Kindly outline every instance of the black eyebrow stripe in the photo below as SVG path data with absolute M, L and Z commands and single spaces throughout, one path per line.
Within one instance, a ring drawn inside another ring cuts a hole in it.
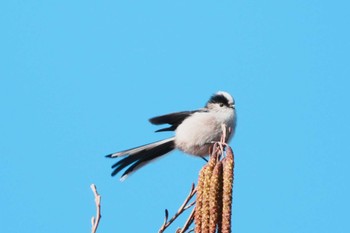
M 214 95 L 210 98 L 209 103 L 221 103 L 225 105 L 229 105 L 228 100 L 225 96 L 221 95 Z

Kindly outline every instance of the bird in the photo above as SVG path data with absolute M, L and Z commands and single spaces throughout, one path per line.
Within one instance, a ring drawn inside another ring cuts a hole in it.
M 148 120 L 153 124 L 158 125 L 168 124 L 168 127 L 157 130 L 154 132 L 174 131 L 175 135 L 169 138 L 144 145 L 114 153 L 106 155 L 107 158 L 119 158 L 120 160 L 112 165 L 112 170 L 111 177 L 126 169 L 120 178 L 121 182 L 142 167 L 155 159 L 165 155 L 176 149 L 190 155 L 199 156 L 203 158 L 209 154 L 209 149 L 213 143 L 220 141 L 223 131 L 223 125 L 226 130 L 225 134 L 226 136 L 225 143 L 228 143 L 234 134 L 236 126 L 236 118 L 235 99 L 227 92 L 223 91 L 219 91 L 212 95 L 203 108 L 190 111 L 182 111 L 154 117 Z

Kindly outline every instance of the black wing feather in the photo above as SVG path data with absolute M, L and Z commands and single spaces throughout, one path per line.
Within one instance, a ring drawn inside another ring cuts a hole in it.
M 154 117 L 148 120 L 151 122 L 151 123 L 156 125 L 167 124 L 171 125 L 171 126 L 167 128 L 163 128 L 156 131 L 156 132 L 169 131 L 173 131 L 188 117 L 197 112 L 204 111 L 202 110 L 197 110 L 193 111 L 185 111 L 172 113 L 160 116 Z
M 149 121 L 153 124 L 157 125 L 164 124 L 168 124 L 172 125 L 179 124 L 185 119 L 197 111 L 184 111 L 182 112 L 177 112 L 159 116 L 149 119 Z

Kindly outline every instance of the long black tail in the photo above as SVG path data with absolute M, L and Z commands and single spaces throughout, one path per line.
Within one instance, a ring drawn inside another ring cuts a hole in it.
M 107 157 L 113 158 L 127 155 L 126 157 L 120 160 L 111 167 L 114 169 L 111 175 L 114 176 L 118 173 L 125 168 L 127 168 L 123 174 L 120 180 L 125 180 L 128 176 L 153 160 L 161 156 L 166 154 L 175 149 L 175 144 L 173 138 L 167 139 L 135 148 L 119 153 L 120 156 L 115 156 L 107 155 Z

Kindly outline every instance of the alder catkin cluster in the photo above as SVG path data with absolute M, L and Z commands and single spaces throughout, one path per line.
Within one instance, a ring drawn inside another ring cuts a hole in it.
M 221 150 L 214 148 L 208 163 L 201 169 L 199 176 L 197 187 L 197 194 L 195 214 L 195 233 L 231 233 L 231 219 L 232 197 L 232 191 L 234 175 L 233 173 L 234 161 L 233 153 L 231 148 L 227 146 L 226 156 L 221 161 Z

